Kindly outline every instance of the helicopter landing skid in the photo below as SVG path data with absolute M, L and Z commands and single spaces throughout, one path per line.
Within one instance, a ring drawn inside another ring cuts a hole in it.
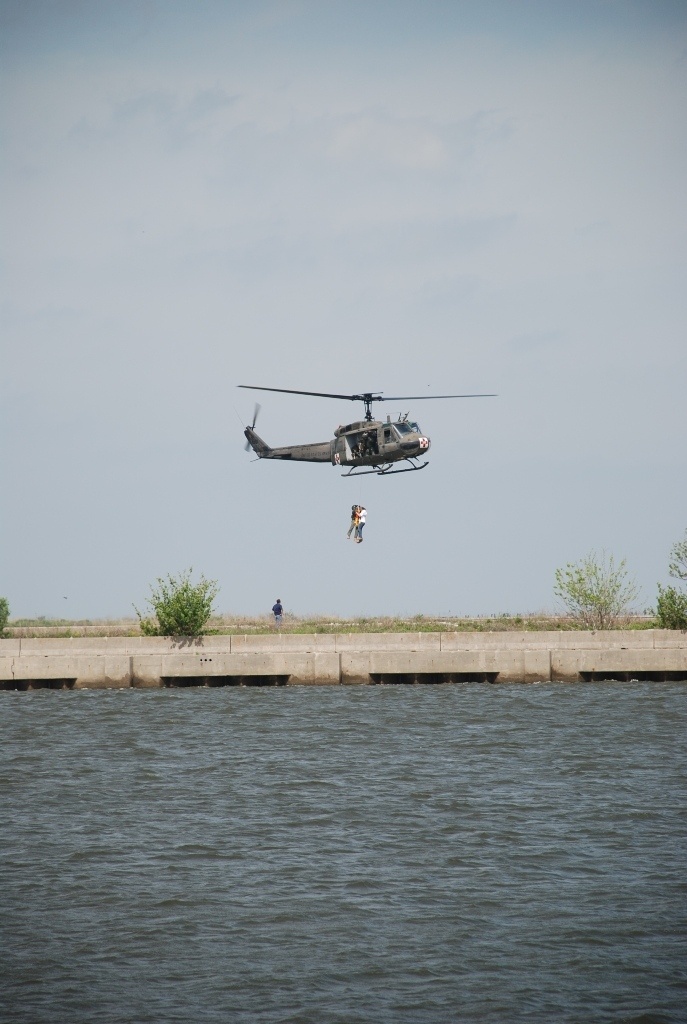
M 413 465 L 404 469 L 391 469 L 392 463 L 386 468 L 376 468 L 356 471 L 352 468 L 348 473 L 342 474 L 342 477 L 352 477 L 373 474 L 386 476 L 401 473 L 420 470 L 426 467 L 429 463 L 425 462 L 419 465 Z

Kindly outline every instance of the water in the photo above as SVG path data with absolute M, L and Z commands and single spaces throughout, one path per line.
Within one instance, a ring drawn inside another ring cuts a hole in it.
M 315 1024 L 489 1022 L 667 1022 L 687 1020 L 685 684 L 598 683 L 577 685 L 215 689 L 6 693 L 0 699 L 0 784 L 2 875 L 0 886 L 0 1020 L 14 1024 L 299 1022 Z

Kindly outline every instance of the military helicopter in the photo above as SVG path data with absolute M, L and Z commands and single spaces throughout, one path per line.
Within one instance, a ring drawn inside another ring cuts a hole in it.
M 430 449 L 430 439 L 422 433 L 417 422 L 410 420 L 408 412 L 392 422 L 390 415 L 384 423 L 373 419 L 371 410 L 372 402 L 400 402 L 433 399 L 496 397 L 495 395 L 435 395 L 388 397 L 380 393 L 368 392 L 350 395 L 334 394 L 244 385 L 238 386 L 248 389 L 363 402 L 365 409 L 365 419 L 336 427 L 334 440 L 302 445 L 296 445 L 272 448 L 258 436 L 254 429 L 260 407 L 256 404 L 252 425 L 245 428 L 244 433 L 247 439 L 246 450 L 252 449 L 260 459 L 272 459 L 328 463 L 350 469 L 341 476 L 348 477 L 374 473 L 383 476 L 424 469 L 429 463 L 417 461 Z M 401 461 L 409 464 L 403 468 L 395 468 Z

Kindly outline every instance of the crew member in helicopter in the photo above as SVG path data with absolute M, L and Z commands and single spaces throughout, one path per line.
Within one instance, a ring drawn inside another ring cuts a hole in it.
M 376 454 L 372 431 L 367 433 L 363 434 L 362 441 L 362 455 L 365 457 L 369 457 Z

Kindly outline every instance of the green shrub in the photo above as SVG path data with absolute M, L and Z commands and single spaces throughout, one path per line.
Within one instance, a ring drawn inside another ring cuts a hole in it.
M 627 613 L 630 604 L 637 598 L 639 590 L 635 582 L 627 579 L 626 563 L 624 559 L 616 566 L 613 555 L 607 556 L 603 551 L 600 557 L 593 552 L 577 563 L 569 563 L 563 568 L 556 569 L 554 592 L 565 604 L 572 617 L 586 629 L 599 630 L 611 628 L 620 616 Z
M 4 597 L 0 597 L 0 636 L 3 634 L 8 622 L 10 610 L 8 599 Z
M 202 575 L 198 584 L 191 583 L 191 574 L 193 570 L 189 569 L 176 578 L 170 575 L 165 579 L 157 578 L 157 588 L 151 587 L 151 598 L 147 601 L 156 619 L 143 617 L 134 604 L 142 633 L 147 636 L 178 636 L 189 637 L 203 635 L 207 623 L 212 613 L 212 604 L 219 591 L 216 581 L 207 580 Z
M 659 590 L 657 604 L 657 619 L 659 627 L 666 629 L 687 630 L 687 593 L 681 593 L 672 587 L 663 588 L 659 583 Z
M 687 581 L 687 531 L 685 531 L 685 538 L 681 541 L 673 545 L 670 553 L 671 557 L 671 561 L 669 565 L 669 574 L 675 578 Z

